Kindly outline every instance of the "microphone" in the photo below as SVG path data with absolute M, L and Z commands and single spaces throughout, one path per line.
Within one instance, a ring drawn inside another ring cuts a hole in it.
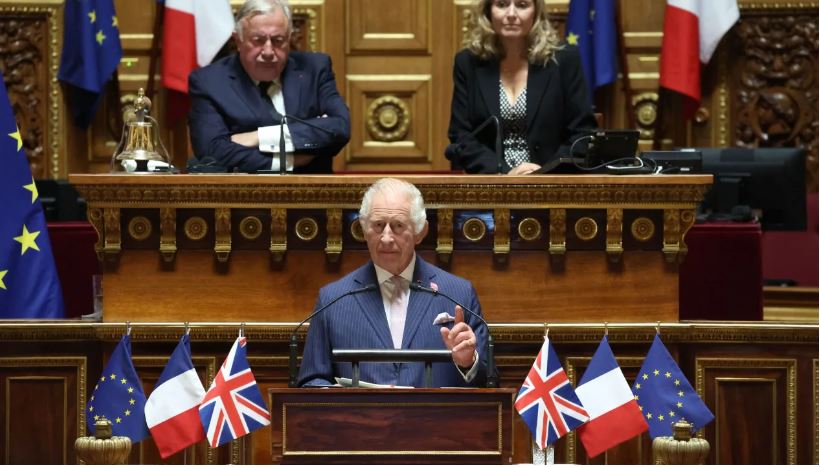
M 498 387 L 498 382 L 494 360 L 494 345 L 489 326 L 483 317 L 473 311 L 450 296 L 436 289 L 424 286 L 419 283 L 410 283 L 410 289 L 413 290 L 432 294 L 436 296 L 440 295 L 454 304 L 459 306 L 465 311 L 479 320 L 487 329 L 487 387 L 492 388 Z
M 465 140 L 468 138 L 473 138 L 491 123 L 493 123 L 495 128 L 495 152 L 497 160 L 497 174 L 503 174 L 503 141 L 500 121 L 497 116 L 491 115 L 472 131 L 468 134 L 462 137 L 455 143 L 448 145 L 445 149 L 445 156 L 448 160 L 459 159 L 465 146 Z
M 377 284 L 369 284 L 359 288 L 352 289 L 338 296 L 315 311 L 299 323 L 293 331 L 290 337 L 289 352 L 289 387 L 293 388 L 297 387 L 297 374 L 296 370 L 297 352 L 297 333 L 301 326 L 323 311 L 343 298 L 354 295 L 379 289 Z

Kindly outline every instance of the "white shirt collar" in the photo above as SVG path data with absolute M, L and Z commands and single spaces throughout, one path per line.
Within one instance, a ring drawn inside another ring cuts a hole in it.
M 405 279 L 408 283 L 412 283 L 414 272 L 416 260 L 416 255 L 414 251 L 413 256 L 408 266 L 401 272 L 400 276 Z M 374 263 L 375 268 L 377 276 L 378 284 L 382 284 L 393 276 L 393 274 L 384 269 L 380 267 Z

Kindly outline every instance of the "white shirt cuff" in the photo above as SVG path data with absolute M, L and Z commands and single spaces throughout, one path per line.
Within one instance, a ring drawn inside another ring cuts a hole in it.
M 258 130 L 259 148 L 260 152 L 273 153 L 273 158 L 271 168 L 274 171 L 279 170 L 279 161 L 280 125 L 271 125 L 273 126 L 259 127 Z M 286 171 L 293 171 L 294 163 L 294 147 L 287 123 L 284 128 L 286 159 Z
M 457 369 L 467 383 L 471 382 L 475 377 L 477 373 L 479 364 L 479 355 L 477 351 L 478 350 L 474 350 L 474 362 L 471 368 L 465 373 L 462 370 L 458 365 L 454 363 Z

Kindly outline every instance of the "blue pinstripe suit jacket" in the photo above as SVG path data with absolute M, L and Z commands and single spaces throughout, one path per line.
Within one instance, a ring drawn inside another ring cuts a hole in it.
M 311 320 L 299 375 L 299 385 L 325 385 L 335 381 L 334 376 L 352 378 L 350 363 L 332 363 L 332 349 L 392 349 L 393 345 L 379 288 L 373 291 L 345 297 Z M 446 349 L 439 331 L 441 325 L 431 324 L 440 312 L 454 313 L 454 305 L 443 297 L 411 290 L 402 344 L 402 349 Z M 446 293 L 478 314 L 481 310 L 477 295 L 471 283 L 430 264 L 417 255 L 413 281 L 429 287 L 431 282 L 435 283 L 440 291 Z M 433 387 L 466 386 L 484 387 L 486 383 L 486 353 L 487 329 L 474 317 L 465 312 L 465 322 L 470 325 L 477 337 L 477 348 L 480 360 L 477 376 L 467 384 L 452 362 L 433 363 Z M 361 380 L 375 383 L 424 387 L 424 365 L 420 363 L 361 363 Z M 368 263 L 337 281 L 321 288 L 315 310 L 350 290 L 378 283 L 373 263 Z

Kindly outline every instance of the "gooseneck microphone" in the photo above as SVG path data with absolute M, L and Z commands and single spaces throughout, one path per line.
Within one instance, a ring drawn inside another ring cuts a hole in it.
M 296 369 L 297 353 L 297 334 L 301 326 L 323 311 L 343 298 L 361 293 L 369 292 L 378 289 L 378 284 L 369 284 L 359 288 L 352 289 L 338 296 L 315 311 L 297 325 L 290 336 L 289 352 L 289 387 L 293 388 L 297 387 L 297 373 Z
M 498 387 L 498 382 L 494 360 L 494 345 L 489 326 L 487 322 L 481 316 L 450 296 L 436 289 L 424 286 L 419 283 L 414 283 L 410 282 L 410 289 L 413 290 L 432 294 L 437 296 L 439 295 L 445 298 L 454 304 L 459 306 L 465 311 L 479 320 L 483 323 L 487 330 L 487 387 L 492 388 Z
M 465 140 L 468 138 L 473 138 L 491 123 L 493 123 L 495 128 L 495 152 L 497 160 L 497 174 L 503 174 L 503 137 L 501 129 L 501 124 L 499 119 L 496 115 L 491 115 L 472 131 L 466 135 L 458 139 L 458 141 L 449 145 L 445 148 L 445 155 L 449 160 L 460 158 L 465 146 Z
M 279 175 L 287 175 L 286 158 L 286 152 L 284 128 L 288 121 L 291 120 L 301 123 L 307 126 L 324 132 L 336 139 L 337 133 L 331 130 L 309 122 L 309 121 L 287 114 L 283 115 L 279 113 L 275 109 L 271 112 L 274 118 L 280 125 L 279 150 L 278 158 L 279 160 Z

